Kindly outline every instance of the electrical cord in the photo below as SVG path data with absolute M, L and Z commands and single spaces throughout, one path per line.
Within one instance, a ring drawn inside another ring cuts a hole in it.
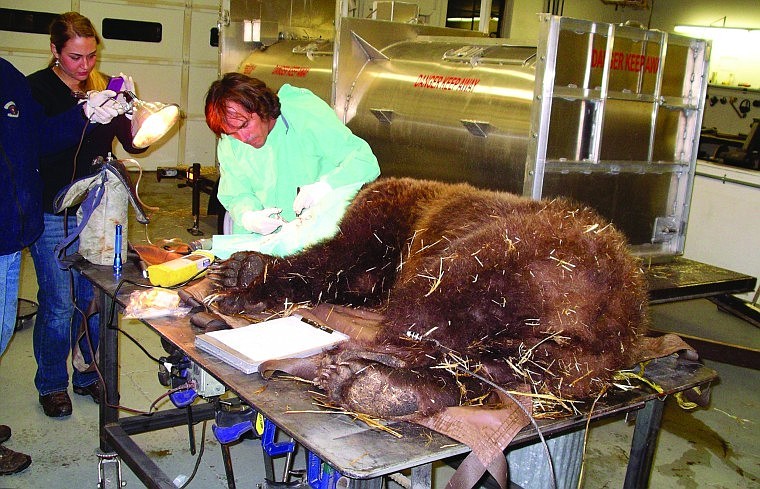
M 103 401 L 109 407 L 114 408 L 137 414 L 148 416 L 152 416 L 157 404 L 163 399 L 177 392 L 196 387 L 194 382 L 189 382 L 169 390 L 154 400 L 149 407 L 147 412 L 123 406 L 119 404 L 113 405 L 107 402 L 107 393 L 104 388 Z M 197 473 L 205 451 L 205 440 L 207 425 L 207 419 L 202 422 L 201 446 L 192 471 L 189 477 L 180 487 L 180 489 L 186 488 L 193 480 Z M 129 339 L 151 359 L 160 364 L 160 360 L 154 357 L 134 338 L 122 329 L 115 327 L 116 331 L 122 333 Z M 147 285 L 127 280 L 121 280 L 117 286 L 114 293 L 114 297 L 118 295 L 118 292 L 124 283 L 129 283 L 141 287 L 147 287 Z M 93 363 L 101 383 L 105 387 L 105 382 L 96 360 L 93 355 Z M 95 351 L 89 333 L 89 328 L 85 327 L 86 339 L 91 352 Z M 114 299 L 109 317 L 108 327 L 111 327 L 116 302 Z M 82 313 L 81 309 L 77 308 L 83 316 L 85 321 L 87 320 L 86 315 Z
M 89 349 L 92 358 L 91 362 L 98 376 L 101 385 L 105 387 L 106 384 L 97 360 L 93 354 L 96 350 L 90 334 L 87 314 L 78 307 L 74 299 L 73 272 L 70 273 L 72 300 L 74 302 L 75 310 L 82 318 L 85 324 L 84 331 L 85 340 Z M 118 404 L 111 404 L 107 397 L 107 393 L 104 388 L 104 401 L 107 406 L 129 412 L 151 416 L 156 404 L 162 399 L 175 392 L 195 387 L 187 383 L 183 385 L 170 390 L 163 394 L 150 405 L 148 411 L 144 411 L 128 407 Z M 151 355 L 141 343 L 127 332 L 117 326 L 113 326 L 113 322 L 117 301 L 113 300 L 109 309 L 107 327 L 117 331 L 125 336 L 131 341 L 150 359 L 160 366 L 161 360 Z M 117 285 L 112 296 L 117 297 L 123 285 L 126 283 L 143 288 L 152 288 L 154 286 L 126 279 L 121 279 Z M 181 287 L 193 280 L 206 270 L 201 270 L 188 280 L 171 288 L 177 288 Z M 99 311 L 100 315 L 105 311 Z
M 177 387 L 170 390 L 158 397 L 150 406 L 148 411 L 144 412 L 136 410 L 119 405 L 113 406 L 107 403 L 108 407 L 113 407 L 125 410 L 130 412 L 147 415 L 148 416 L 152 415 L 158 402 L 174 393 L 190 388 L 195 388 L 194 382 L 190 382 Z M 207 419 L 202 422 L 201 446 L 192 471 L 188 478 L 180 487 L 180 489 L 186 488 L 193 480 L 197 473 L 205 451 L 205 441 L 207 425 Z M 113 295 L 115 299 L 118 294 L 122 286 L 127 283 L 144 288 L 151 288 L 152 286 L 126 279 L 122 279 L 118 283 Z M 160 361 L 148 353 L 146 349 L 135 339 L 123 330 L 115 326 L 116 331 L 122 333 L 144 352 L 148 357 L 160 364 Z M 113 300 L 109 312 L 108 327 L 113 329 L 112 322 L 115 314 L 116 300 Z M 173 287 L 174 288 L 182 287 L 200 275 L 204 271 L 200 271 L 186 281 Z
M 108 402 L 106 384 L 95 355 L 95 350 L 90 333 L 87 313 L 77 305 L 73 271 L 70 270 L 69 277 L 71 298 L 76 313 L 82 318 L 85 340 L 89 349 L 92 364 L 100 382 L 104 388 L 102 401 L 109 407 L 147 416 L 151 416 L 156 408 L 156 404 L 173 393 L 194 387 L 194 385 L 187 384 L 171 389 L 154 400 L 147 412 L 124 406 L 119 404 L 113 405 Z M 143 347 L 139 341 L 118 326 L 111 326 L 115 313 L 116 300 L 111 305 L 107 326 L 126 336 L 134 344 L 150 359 L 160 365 L 160 360 L 152 355 Z M 188 479 L 180 488 L 185 489 L 196 475 L 204 452 L 207 421 L 203 420 L 201 447 L 192 472 Z M 70 185 L 75 180 L 78 156 L 82 147 L 87 128 L 85 123 L 73 159 L 73 165 Z M 151 286 L 128 280 L 121 280 L 114 291 L 114 299 L 125 282 L 140 287 L 150 288 Z M 63 215 L 64 237 L 68 236 L 68 208 L 66 208 Z M 188 280 L 173 287 L 175 288 L 181 287 L 193 280 L 206 270 L 201 270 Z M 70 341 L 78 342 L 81 338 L 69 335 L 70 350 L 73 346 Z M 140 200 L 140 204 L 157 212 L 158 208 L 147 206 Z M 142 168 L 137 163 L 140 173 L 142 177 Z M 92 121 L 88 117 L 88 122 Z
M 113 329 L 122 334 L 132 341 L 135 345 L 143 351 L 148 358 L 160 365 L 160 360 L 151 355 L 135 338 L 125 331 L 117 326 L 113 326 L 113 322 L 117 303 L 115 299 L 118 295 L 121 288 L 126 283 L 143 288 L 151 288 L 153 286 L 126 279 L 122 279 L 118 283 L 113 295 L 114 299 L 111 303 L 108 319 L 106 324 L 109 329 Z
M 593 413 L 597 403 L 603 396 L 607 391 L 607 387 L 605 387 L 598 395 L 593 402 L 590 409 L 586 423 L 583 444 L 583 448 L 581 460 L 581 468 L 578 481 L 578 489 L 582 488 L 585 474 L 584 468 L 585 466 L 586 449 L 588 441 L 589 431 L 590 433 L 591 414 Z
M 528 418 L 536 431 L 544 449 L 551 476 L 552 488 L 557 489 L 557 484 L 554 466 L 549 448 L 541 430 L 533 416 L 528 411 L 514 396 L 513 394 L 501 386 L 490 380 L 457 364 L 456 369 L 479 380 L 500 391 L 510 398 Z
M 192 481 L 196 475 L 200 465 L 205 449 L 205 439 L 207 423 L 207 420 L 204 420 L 202 424 L 201 444 L 197 458 L 192 472 L 186 481 L 181 485 L 179 489 L 185 489 Z

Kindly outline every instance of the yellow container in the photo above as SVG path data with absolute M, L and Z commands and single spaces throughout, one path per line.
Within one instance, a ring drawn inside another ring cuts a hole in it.
M 211 265 L 215 257 L 210 251 L 202 250 L 197 250 L 184 257 L 175 259 L 161 264 L 152 265 L 147 268 L 148 280 L 155 286 L 168 287 L 176 285 L 186 281 L 192 278 L 198 278 L 204 275 L 206 268 Z

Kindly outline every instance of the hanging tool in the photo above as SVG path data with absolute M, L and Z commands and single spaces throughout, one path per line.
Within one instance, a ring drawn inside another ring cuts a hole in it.
M 749 113 L 751 109 L 751 104 L 750 100 L 745 98 L 740 102 L 739 106 L 739 110 L 742 114 L 742 118 L 746 117 L 747 113 Z
M 747 114 L 750 109 L 750 101 L 747 99 L 742 100 L 739 107 L 737 107 L 736 103 L 739 99 L 736 97 L 731 97 L 729 101 L 730 104 L 734 110 L 740 118 L 746 118 Z

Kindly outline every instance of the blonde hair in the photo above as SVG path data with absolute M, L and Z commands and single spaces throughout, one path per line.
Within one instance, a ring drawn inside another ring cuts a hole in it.
M 49 28 L 50 36 L 50 41 L 55 47 L 57 52 L 61 53 L 64 47 L 69 40 L 76 37 L 91 37 L 95 39 L 97 45 L 100 45 L 101 40 L 95 28 L 90 20 L 77 12 L 67 12 L 58 16 L 51 24 Z M 94 68 L 89 74 L 84 87 L 84 91 L 95 90 L 102 90 L 106 88 L 108 80 L 107 76 Z M 48 67 L 54 66 L 57 58 L 53 56 Z

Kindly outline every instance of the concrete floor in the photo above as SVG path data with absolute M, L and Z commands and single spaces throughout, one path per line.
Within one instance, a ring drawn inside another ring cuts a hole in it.
M 708 361 L 707 365 L 719 372 L 720 380 L 713 389 L 709 408 L 685 413 L 675 402 L 667 402 L 650 482 L 651 488 L 760 488 L 760 457 L 755 448 L 760 440 L 760 374 L 755 370 Z M 33 381 L 36 366 L 32 352 L 32 329 L 31 324 L 16 333 L 0 364 L 0 384 L 5 390 L 0 399 L 0 423 L 12 426 L 14 436 L 5 444 L 10 448 L 30 454 L 33 460 L 31 467 L 19 474 L 0 477 L 0 488 L 50 487 L 55 488 L 97 487 L 98 477 L 97 407 L 89 398 L 71 394 L 74 410 L 73 416 L 60 419 L 47 418 L 38 403 Z M 753 326 L 717 310 L 713 304 L 704 299 L 686 302 L 654 306 L 651 313 L 658 329 L 744 344 L 760 350 L 760 336 Z M 612 419 L 592 427 L 586 450 L 584 488 L 622 488 L 633 427 L 622 419 Z M 190 189 L 177 189 L 177 180 L 167 179 L 157 182 L 154 174 L 148 174 L 140 185 L 141 193 L 146 204 L 160 207 L 148 228 L 151 240 L 178 238 L 186 242 L 196 239 L 185 229 L 192 226 Z M 157 382 L 157 366 L 126 338 L 120 335 L 122 373 L 120 387 L 123 405 L 144 410 L 167 389 Z M 186 428 L 175 428 L 138 436 L 137 441 L 171 478 L 191 474 L 197 457 L 190 453 Z M 237 487 L 250 488 L 263 481 L 260 443 L 254 440 L 247 440 L 232 448 Z M 219 447 L 208 424 L 205 436 L 205 451 L 195 478 L 189 487 L 228 488 Z M 154 356 L 165 355 L 157 336 L 140 323 L 123 319 L 121 327 L 132 335 Z M 26 252 L 22 269 L 21 297 L 35 300 L 36 284 L 31 259 Z M 208 238 L 215 230 L 216 216 L 204 216 L 207 196 L 203 196 L 200 227 Z M 144 226 L 131 225 L 128 238 L 134 242 L 146 242 Z M 123 478 L 129 488 L 143 487 L 138 478 L 123 464 Z M 447 466 L 439 466 L 434 473 L 436 487 L 442 487 L 451 471 Z M 202 427 L 199 423 L 194 429 L 200 444 Z M 167 400 L 160 407 L 173 407 Z

